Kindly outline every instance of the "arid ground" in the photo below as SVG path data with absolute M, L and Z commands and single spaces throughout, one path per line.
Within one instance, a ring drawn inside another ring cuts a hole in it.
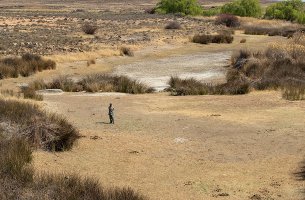
M 296 175 L 305 156 L 305 117 L 305 101 L 288 101 L 283 99 L 278 91 L 253 92 L 247 95 L 237 96 L 197 96 L 177 97 L 165 92 L 140 95 L 131 95 L 116 93 L 73 93 L 45 94 L 40 106 L 64 116 L 80 130 L 82 137 L 71 151 L 60 153 L 50 153 L 37 150 L 34 154 L 34 166 L 38 171 L 75 173 L 96 178 L 103 184 L 109 186 L 129 186 L 154 200 L 217 199 L 303 199 L 305 183 L 298 180 Z M 95 6 L 95 11 L 91 6 L 80 1 L 59 1 L 55 3 L 39 1 L 32 3 L 11 1 L 9 4 L 1 3 L 0 23 L 3 36 L 9 38 L 10 43 L 0 42 L 2 55 L 21 54 L 29 50 L 33 53 L 39 53 L 57 61 L 57 69 L 38 73 L 26 78 L 8 79 L 0 80 L 0 90 L 12 89 L 17 90 L 19 85 L 39 79 L 49 80 L 60 75 L 72 75 L 77 77 L 96 72 L 122 74 L 138 79 L 159 89 L 166 86 L 166 82 L 171 75 L 186 77 L 193 76 L 205 82 L 224 82 L 226 66 L 230 64 L 230 54 L 242 48 L 261 50 L 274 43 L 284 43 L 288 40 L 284 37 L 254 36 L 244 35 L 242 31 L 236 31 L 233 44 L 220 44 L 200 45 L 191 43 L 188 38 L 197 33 L 218 31 L 224 27 L 213 25 L 210 18 L 177 18 L 173 16 L 156 16 L 143 13 L 146 7 L 152 7 L 156 1 L 120 3 L 108 1 L 106 5 Z M 96 36 L 86 36 L 81 31 L 79 23 L 83 21 L 93 20 L 101 27 Z M 178 19 L 184 28 L 178 31 L 164 30 L 164 26 L 173 19 Z M 107 107 L 111 101 L 115 106 L 115 125 L 108 124 Z M 119 56 L 119 48 L 123 45 L 131 46 L 135 53 L 134 57 Z M 96 64 L 88 66 L 87 59 L 96 59 Z M 244 37 L 248 42 L 239 43 Z M 33 31 L 30 38 L 28 31 Z

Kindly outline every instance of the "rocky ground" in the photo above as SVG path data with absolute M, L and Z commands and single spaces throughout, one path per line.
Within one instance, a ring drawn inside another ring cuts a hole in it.
M 210 18 L 199 18 L 183 17 L 171 15 L 154 15 L 146 13 L 144 8 L 134 9 L 136 8 L 124 8 L 113 5 L 106 8 L 102 6 L 96 7 L 82 8 L 78 5 L 68 6 L 64 4 L 59 5 L 50 5 L 46 7 L 26 5 L 20 6 L 4 6 L 0 7 L 0 37 L 6 39 L 0 41 L 0 54 L 5 55 L 20 55 L 29 52 L 42 55 L 60 54 L 74 52 L 78 52 L 100 50 L 106 47 L 111 48 L 119 48 L 126 45 L 140 45 L 144 46 L 152 43 L 161 42 L 167 43 L 179 40 L 188 41 L 194 34 L 199 33 L 216 32 L 225 29 L 223 26 L 216 26 Z M 97 26 L 98 29 L 95 35 L 87 35 L 83 33 L 82 26 L 86 23 Z M 164 28 L 170 21 L 178 21 L 182 26 L 182 30 L 165 30 Z

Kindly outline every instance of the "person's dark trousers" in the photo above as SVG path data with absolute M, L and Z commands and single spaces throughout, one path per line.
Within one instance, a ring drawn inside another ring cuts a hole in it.
M 114 124 L 114 119 L 113 115 L 109 115 L 110 120 L 110 124 Z

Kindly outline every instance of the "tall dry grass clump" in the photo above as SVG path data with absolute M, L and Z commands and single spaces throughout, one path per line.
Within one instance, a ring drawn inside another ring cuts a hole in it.
M 23 200 L 30 199 L 34 200 L 51 199 L 66 199 L 81 200 L 85 199 L 104 200 L 143 200 L 148 199 L 130 188 L 108 188 L 102 187 L 97 180 L 91 178 L 68 174 L 56 174 L 58 175 L 47 173 L 36 174 L 31 163 L 32 159 L 32 149 L 28 142 L 22 138 L 19 137 L 7 138 L 0 134 L 0 199 L 18 199 Z
M 126 76 L 119 76 L 104 74 L 92 74 L 78 80 L 74 80 L 70 77 L 64 76 L 66 77 L 60 77 L 48 83 L 47 83 L 42 80 L 37 80 L 30 84 L 30 87 L 36 90 L 47 89 L 61 89 L 67 92 L 77 92 L 81 91 L 94 92 L 120 92 L 124 93 L 137 94 L 150 93 L 155 90 L 136 80 L 134 80 Z
M 182 79 L 178 77 L 173 77 L 169 80 L 169 84 L 170 86 L 167 90 L 171 92 L 171 94 L 176 96 L 195 95 L 238 95 L 245 94 L 249 92 L 249 83 L 241 77 L 239 73 L 232 73 L 232 71 L 230 71 L 227 75 L 229 81 L 227 83 L 223 84 L 219 84 L 213 85 L 214 84 L 203 83 L 193 78 Z M 231 77 L 236 76 L 234 79 Z
M 0 79 L 9 78 L 16 78 L 20 75 L 26 77 L 38 72 L 45 70 L 49 70 L 54 69 L 56 68 L 56 64 L 54 61 L 50 60 L 46 60 L 41 57 L 41 56 L 30 54 L 26 54 L 21 57 L 12 57 L 4 58 L 0 60 Z
M 39 108 L 38 105 L 26 102 L 16 100 L 8 99 L 0 99 L 0 118 L 1 122 L 0 127 L 10 137 L 21 137 L 26 139 L 32 146 L 42 148 L 48 150 L 62 151 L 71 149 L 74 144 L 79 137 L 79 133 L 77 129 L 72 126 L 66 119 L 60 116 L 46 112 Z
M 283 92 L 283 98 L 290 100 L 301 100 L 305 98 L 305 94 L 304 90 L 305 86 L 305 37 L 303 33 L 296 33 L 287 45 L 279 44 L 275 44 L 266 49 L 264 52 L 254 52 L 243 50 L 232 56 L 232 69 L 239 71 L 242 74 L 251 82 L 252 87 L 259 90 L 272 89 L 281 89 Z

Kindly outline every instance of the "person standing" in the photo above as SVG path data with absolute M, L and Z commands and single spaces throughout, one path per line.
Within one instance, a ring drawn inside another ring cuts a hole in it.
M 112 104 L 111 102 L 108 108 L 108 113 L 110 121 L 110 124 L 114 124 L 114 106 L 113 108 Z

